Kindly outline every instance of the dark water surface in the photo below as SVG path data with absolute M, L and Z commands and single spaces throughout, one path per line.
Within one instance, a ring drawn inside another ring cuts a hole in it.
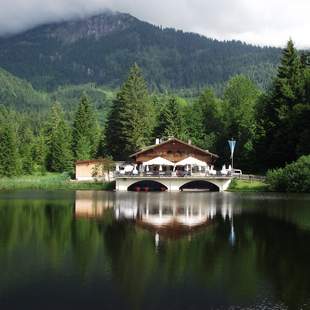
M 29 192 L 0 192 L 0 309 L 310 309 L 310 195 L 303 195 L 212 193 L 115 193 L 86 191 L 70 192 Z

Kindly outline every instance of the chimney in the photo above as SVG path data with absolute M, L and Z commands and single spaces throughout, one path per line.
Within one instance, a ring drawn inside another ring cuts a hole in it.
M 160 144 L 160 139 L 158 138 L 157 137 L 155 143 L 156 145 Z
M 192 144 L 192 140 L 190 138 L 188 141 L 189 146 L 190 145 Z

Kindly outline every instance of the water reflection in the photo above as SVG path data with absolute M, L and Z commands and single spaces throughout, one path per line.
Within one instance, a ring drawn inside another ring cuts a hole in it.
M 209 194 L 207 202 L 205 194 L 195 193 L 132 193 L 129 195 L 126 193 L 117 193 L 115 194 L 102 192 L 84 191 L 76 191 L 75 214 L 77 218 L 90 218 L 103 219 L 105 214 L 105 210 L 111 209 L 117 221 L 129 220 L 138 226 L 153 232 L 155 240 L 155 244 L 158 245 L 161 238 L 178 238 L 187 234 L 189 235 L 214 223 L 217 217 L 221 217 L 224 221 L 229 220 L 231 224 L 229 240 L 233 246 L 236 238 L 233 223 L 233 215 L 241 212 L 240 208 L 232 206 L 232 201 L 229 196 L 221 195 L 222 196 Z
M 310 287 L 310 269 L 309 265 L 310 249 L 310 196 L 244 195 L 224 193 L 155 193 L 59 192 L 9 192 L 0 194 L 0 308 L 59 309 L 65 308 L 86 309 L 252 309 L 309 309 Z

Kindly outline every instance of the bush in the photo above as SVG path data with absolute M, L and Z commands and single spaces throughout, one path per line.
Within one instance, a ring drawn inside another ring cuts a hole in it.
M 306 156 L 303 156 L 295 162 L 288 165 L 284 168 L 273 170 L 268 171 L 267 176 L 267 182 L 269 185 L 269 189 L 273 191 L 288 192 L 295 192 L 310 193 L 310 155 Z

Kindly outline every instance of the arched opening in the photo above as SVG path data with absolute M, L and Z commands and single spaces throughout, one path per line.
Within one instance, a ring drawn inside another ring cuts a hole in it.
M 216 185 L 210 182 L 201 180 L 196 180 L 198 181 L 194 181 L 187 183 L 180 187 L 180 190 L 183 191 L 209 191 L 216 192 L 220 191 L 219 187 Z
M 164 185 L 158 182 L 149 180 L 144 180 L 135 183 L 128 187 L 128 191 L 136 191 L 138 192 L 143 191 L 147 192 L 150 191 L 154 192 L 155 191 L 167 191 L 168 188 Z

